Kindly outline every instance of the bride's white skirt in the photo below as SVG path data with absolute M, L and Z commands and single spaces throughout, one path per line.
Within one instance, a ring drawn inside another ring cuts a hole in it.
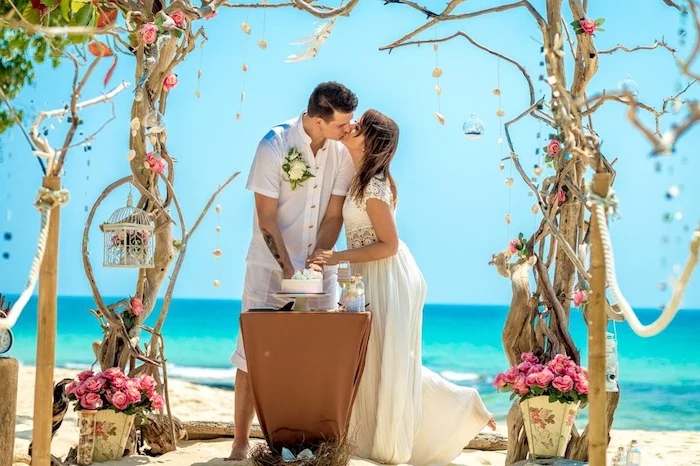
M 372 312 L 372 328 L 363 375 L 353 409 L 350 427 L 350 440 L 356 444 L 358 456 L 383 463 L 396 464 L 408 463 L 416 466 L 449 464 L 486 425 L 490 416 L 476 390 L 452 384 L 422 365 L 421 350 L 422 315 L 427 289 L 425 281 L 413 257 L 405 244 L 401 241 L 397 255 L 382 260 L 366 263 L 353 264 L 353 273 L 361 273 L 365 285 L 366 299 Z

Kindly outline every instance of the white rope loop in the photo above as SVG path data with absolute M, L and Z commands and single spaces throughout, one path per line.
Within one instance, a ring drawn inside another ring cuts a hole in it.
M 44 256 L 48 234 L 48 228 L 52 209 L 58 207 L 65 205 L 69 200 L 69 191 L 64 189 L 54 191 L 45 187 L 41 187 L 37 195 L 35 206 L 41 214 L 41 222 L 36 253 L 34 257 L 25 289 L 9 311 L 9 315 L 0 317 L 0 329 L 11 329 L 16 323 L 24 308 L 32 295 L 38 279 L 41 265 Z
M 602 246 L 605 258 L 606 278 L 609 287 L 625 319 L 636 334 L 643 337 L 655 336 L 664 330 L 671 322 L 679 310 L 682 298 L 692 273 L 698 261 L 698 255 L 700 248 L 700 229 L 694 232 L 691 243 L 691 254 L 680 278 L 674 286 L 673 294 L 670 300 L 657 320 L 647 325 L 642 324 L 636 314 L 623 295 L 617 283 L 615 265 L 612 244 L 607 224 L 607 214 L 617 215 L 617 202 L 614 192 L 611 188 L 607 197 L 598 196 L 591 192 L 588 193 L 589 202 L 592 206 L 593 213 L 598 221 Z

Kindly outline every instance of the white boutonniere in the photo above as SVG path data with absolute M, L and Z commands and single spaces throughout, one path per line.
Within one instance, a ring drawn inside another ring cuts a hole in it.
M 290 182 L 291 188 L 294 190 L 297 186 L 301 186 L 303 182 L 315 176 L 309 170 L 309 166 L 304 160 L 303 155 L 295 146 L 289 149 L 288 154 L 285 158 L 285 162 L 282 167 L 285 174 L 285 180 Z

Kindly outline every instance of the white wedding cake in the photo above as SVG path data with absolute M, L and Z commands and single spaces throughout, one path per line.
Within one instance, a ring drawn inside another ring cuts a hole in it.
M 302 271 L 296 271 L 294 275 L 289 279 L 282 279 L 281 284 L 281 293 L 299 293 L 318 294 L 323 293 L 323 275 L 321 272 L 311 269 L 305 269 Z

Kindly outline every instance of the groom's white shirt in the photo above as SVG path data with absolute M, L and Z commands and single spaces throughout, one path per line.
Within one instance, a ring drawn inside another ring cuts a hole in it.
M 354 167 L 345 147 L 338 141 L 327 140 L 323 147 L 314 156 L 310 146 L 311 139 L 304 130 L 301 116 L 274 127 L 259 143 L 250 171 L 246 189 L 278 200 L 278 224 L 293 265 L 295 269 L 303 269 L 308 256 L 315 248 L 318 231 L 328 206 L 331 195 L 346 196 L 354 174 Z M 268 269 L 279 270 L 279 266 L 269 250 L 260 231 L 256 214 L 254 213 L 252 238 L 247 257 L 248 264 L 260 266 Z M 295 146 L 303 155 L 310 171 L 314 176 L 293 189 L 285 177 L 282 167 L 289 150 Z

